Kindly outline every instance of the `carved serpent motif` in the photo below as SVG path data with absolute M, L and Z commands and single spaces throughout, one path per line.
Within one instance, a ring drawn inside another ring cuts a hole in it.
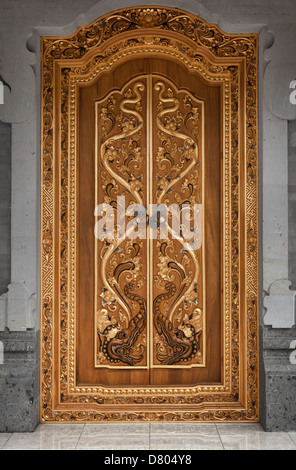
M 168 282 L 165 287 L 167 292 L 165 294 L 161 294 L 156 297 L 153 304 L 154 322 L 155 329 L 159 335 L 165 339 L 165 348 L 161 348 L 160 344 L 156 344 L 156 354 L 157 358 L 161 363 L 163 365 L 169 365 L 181 362 L 190 362 L 195 356 L 199 349 L 199 343 L 198 339 L 201 333 L 201 332 L 196 333 L 193 326 L 189 325 L 192 330 L 193 336 L 193 340 L 191 341 L 187 338 L 185 336 L 183 332 L 177 328 L 175 328 L 168 318 L 162 314 L 160 306 L 164 302 L 174 296 L 176 292 L 176 287 L 172 282 Z
M 100 149 L 101 162 L 108 175 L 108 182 L 105 189 L 105 193 L 110 200 L 109 202 L 112 207 L 117 209 L 117 203 L 111 195 L 111 190 L 120 184 L 132 195 L 135 203 L 143 204 L 142 198 L 137 186 L 133 185 L 133 181 L 128 181 L 122 176 L 122 171 L 118 173 L 114 170 L 110 164 L 113 160 L 115 155 L 117 155 L 116 142 L 125 141 L 130 137 L 134 138 L 141 130 L 143 126 L 143 119 L 139 111 L 141 99 L 141 92 L 145 90 L 145 85 L 141 82 L 137 81 L 133 85 L 129 82 L 123 88 L 120 93 L 120 98 L 126 88 L 125 97 L 119 101 L 119 107 L 121 115 L 115 116 L 113 107 L 115 100 L 112 91 L 104 100 L 111 100 L 112 106 L 102 109 L 101 120 L 102 128 L 105 134 L 109 135 L 114 128 L 117 120 L 120 132 L 107 138 L 103 142 Z M 109 291 L 110 295 L 116 297 L 116 286 L 109 282 L 106 276 L 108 263 L 118 248 L 128 239 L 129 235 L 128 230 L 123 237 L 109 240 L 107 246 L 103 246 L 100 253 L 100 273 L 105 288 Z M 117 301 L 124 311 L 129 322 L 131 318 L 127 304 L 120 295 Z M 136 160 L 134 147 L 132 151 L 125 159 L 125 165 L 127 159 L 131 161 Z M 111 122 L 111 128 L 107 133 L 106 124 L 107 119 Z M 134 105 L 136 109 L 132 109 L 127 105 Z M 109 180 L 113 177 L 112 184 Z M 132 92 L 128 88 L 132 86 Z M 135 96 L 131 97 L 133 92 Z M 134 146 L 134 140 L 131 144 Z
M 162 201 L 164 195 L 174 186 L 176 182 L 181 180 L 183 178 L 195 167 L 198 162 L 198 149 L 196 143 L 187 135 L 177 131 L 176 129 L 171 131 L 165 127 L 162 121 L 162 118 L 169 113 L 174 113 L 179 110 L 180 104 L 179 99 L 172 97 L 164 98 L 165 85 L 162 81 L 158 81 L 155 85 L 155 90 L 159 92 L 159 97 L 160 103 L 172 103 L 172 107 L 168 108 L 162 110 L 158 113 L 156 121 L 158 126 L 161 131 L 167 134 L 172 136 L 181 138 L 184 142 L 184 144 L 187 149 L 190 156 L 191 161 L 187 168 L 180 173 L 177 174 L 177 176 L 169 181 L 170 178 L 166 177 L 168 182 L 158 197 L 157 203 L 160 204 Z M 189 116 L 185 116 L 185 121 L 190 118 Z M 167 152 L 167 158 L 169 158 L 168 154 Z
M 139 112 L 133 109 L 125 107 L 128 104 L 133 104 L 137 105 L 141 99 L 140 91 L 144 91 L 145 87 L 142 82 L 136 82 L 133 87 L 133 91 L 137 97 L 133 98 L 126 98 L 121 101 L 119 106 L 121 111 L 126 114 L 130 114 L 131 118 L 126 118 L 122 125 L 122 132 L 114 136 L 112 136 L 105 141 L 101 147 L 101 160 L 107 170 L 115 179 L 118 182 L 130 192 L 139 205 L 144 203 L 137 189 L 133 189 L 132 185 L 123 178 L 117 173 L 113 171 L 112 167 L 109 165 L 110 155 L 111 159 L 114 152 L 114 146 L 116 141 L 119 141 L 133 135 L 141 130 L 143 126 L 143 119 Z
M 199 104 L 197 99 L 186 90 L 177 89 L 173 83 L 167 80 L 159 80 L 155 83 L 154 87 L 158 94 L 159 103 L 156 121 L 159 131 L 160 144 L 158 158 L 157 157 L 158 166 L 161 170 L 165 170 L 164 161 L 170 162 L 171 170 L 166 172 L 166 174 L 161 180 L 162 185 L 157 194 L 157 203 L 161 204 L 164 198 L 174 187 L 179 181 L 186 178 L 199 163 L 199 155 L 197 131 L 197 123 L 199 119 Z M 169 322 L 174 323 L 177 310 L 182 303 L 184 294 L 188 291 L 191 285 L 197 285 L 201 271 L 201 267 L 196 253 L 191 250 L 188 251 L 194 266 L 194 273 L 191 273 L 191 282 L 188 284 L 183 266 L 175 261 L 172 263 L 167 253 L 167 247 L 165 243 L 161 245 L 162 256 L 167 262 L 167 267 L 174 270 L 180 275 L 181 283 L 176 296 L 168 309 Z M 179 196 L 179 204 L 180 208 L 184 203 L 190 204 L 194 196 L 194 189 L 190 181 L 186 179 L 183 184 L 190 194 L 186 201 L 182 201 L 180 194 Z M 179 163 L 175 161 L 174 153 L 178 147 L 182 147 L 180 141 L 183 142 L 184 151 L 181 155 Z M 182 249 L 187 250 L 188 248 L 185 238 L 181 237 L 178 241 L 182 244 Z M 181 93 L 185 93 L 183 100 L 184 108 L 183 112 L 180 111 L 181 105 Z M 193 129 L 189 129 L 189 121 L 193 121 Z M 172 227 L 168 226 L 168 232 L 173 235 Z M 186 128 L 182 133 L 182 127 Z
M 139 353 L 134 355 L 134 347 L 138 338 L 140 337 L 146 326 L 146 302 L 142 297 L 129 292 L 135 288 L 134 283 L 129 283 L 124 286 L 124 293 L 120 287 L 120 277 L 125 273 L 135 270 L 136 266 L 134 261 L 138 254 L 140 249 L 137 243 L 133 243 L 134 255 L 132 259 L 118 264 L 114 270 L 113 275 L 115 282 L 114 287 L 122 302 L 126 304 L 128 309 L 131 311 L 128 327 L 123 329 L 119 322 L 115 320 L 105 328 L 102 334 L 98 333 L 101 340 L 100 351 L 110 363 L 117 363 L 122 362 L 132 366 L 143 360 L 144 354 L 144 344 L 138 346 Z M 134 316 L 132 316 L 132 310 L 128 299 L 139 304 L 139 312 Z
M 107 340 L 102 344 L 102 350 L 106 358 L 112 363 L 117 363 L 122 362 L 131 366 L 133 366 L 142 361 L 144 356 L 144 347 L 142 344 L 139 348 L 141 352 L 140 354 L 133 354 L 133 350 L 136 342 L 144 330 L 146 323 L 146 301 L 140 296 L 129 292 L 134 289 L 134 284 L 127 284 L 124 288 L 124 293 L 130 300 L 135 301 L 139 304 L 140 308 L 139 312 L 129 322 L 128 328 L 124 329 L 121 329 L 113 339 Z M 111 330 L 116 325 L 111 325 L 106 328 Z M 105 334 L 108 334 L 106 330 Z

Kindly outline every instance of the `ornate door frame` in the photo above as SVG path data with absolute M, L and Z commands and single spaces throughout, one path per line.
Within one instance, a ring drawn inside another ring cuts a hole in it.
M 258 281 L 258 150 L 257 146 L 258 122 L 257 110 L 258 36 L 225 34 L 215 25 L 210 25 L 193 15 L 174 8 L 160 7 L 150 8 L 140 7 L 125 9 L 106 15 L 68 37 L 42 37 L 42 104 L 41 273 L 41 418 L 43 422 L 80 422 L 144 420 L 205 421 L 259 421 Z M 207 80 L 220 83 L 223 90 L 223 130 L 224 134 L 223 157 L 223 233 L 224 251 L 223 274 L 223 323 L 224 333 L 223 356 L 223 383 L 195 387 L 113 388 L 77 385 L 75 373 L 76 367 L 75 347 L 76 335 L 75 299 L 76 273 L 76 160 L 77 90 L 78 84 L 90 82 L 98 77 L 102 70 L 112 70 L 113 66 L 128 57 L 147 54 L 175 58 Z

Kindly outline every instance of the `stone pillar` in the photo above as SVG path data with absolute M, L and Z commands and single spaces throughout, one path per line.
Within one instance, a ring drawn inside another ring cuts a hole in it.
M 289 122 L 296 118 L 296 106 L 290 102 L 290 83 L 296 76 L 296 41 L 295 24 L 296 16 L 294 12 L 294 23 L 271 26 L 275 39 L 274 46 L 266 52 L 266 58 L 269 62 L 264 79 L 264 96 L 265 100 L 264 123 L 263 189 L 263 270 L 264 304 L 262 337 L 261 390 L 261 421 L 267 431 L 287 431 L 296 429 L 296 402 L 295 398 L 296 366 L 292 356 L 296 338 L 296 329 L 295 306 L 296 302 L 295 281 L 292 287 L 291 268 L 291 224 L 295 224 L 289 216 L 288 188 L 293 174 L 289 164 L 291 147 L 288 143 Z
M 39 334 L 33 331 L 19 332 L 10 332 L 0 333 L 0 338 L 4 348 L 3 365 L 0 361 L 0 392 L 1 396 L 0 409 L 0 432 L 33 432 L 39 421 L 39 354 Z

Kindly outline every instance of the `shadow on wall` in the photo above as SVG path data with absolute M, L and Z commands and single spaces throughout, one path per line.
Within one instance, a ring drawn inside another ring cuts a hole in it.
M 294 120 L 289 122 L 288 128 L 289 140 L 289 156 L 288 169 L 289 179 L 288 183 L 289 191 L 289 278 L 292 282 L 291 289 L 296 291 L 296 120 Z
M 6 292 L 11 279 L 11 124 L 2 122 L 0 120 L 0 241 L 0 295 Z

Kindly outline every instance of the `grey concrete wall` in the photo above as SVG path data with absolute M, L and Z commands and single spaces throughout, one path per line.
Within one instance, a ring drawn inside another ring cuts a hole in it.
M 0 295 L 6 292 L 7 288 L 10 283 L 11 273 L 11 124 L 0 122 Z

